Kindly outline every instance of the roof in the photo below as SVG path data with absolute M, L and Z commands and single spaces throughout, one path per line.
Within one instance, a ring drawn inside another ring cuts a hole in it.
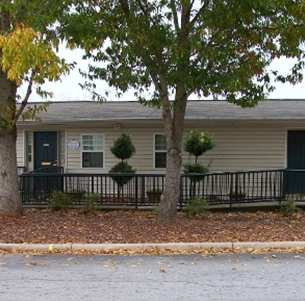
M 162 120 L 162 115 L 161 109 L 154 108 L 142 105 L 136 101 L 114 101 L 101 103 L 93 101 L 74 101 L 58 102 L 54 101 L 48 108 L 47 112 L 39 113 L 38 116 L 44 123 L 62 123 L 81 122 L 104 121 L 113 121 Z M 268 100 L 261 102 L 254 108 L 243 108 L 223 100 L 211 100 L 189 101 L 187 105 L 185 120 L 192 120 L 266 120 L 305 120 L 305 99 L 299 99 L 295 100 L 287 99 L 278 99 L 276 100 Z M 28 106 L 31 106 L 38 103 L 29 103 Z M 19 123 L 24 123 L 20 120 Z

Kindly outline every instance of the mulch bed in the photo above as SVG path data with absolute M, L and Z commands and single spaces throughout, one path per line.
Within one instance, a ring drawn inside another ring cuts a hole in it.
M 124 211 L 120 210 L 108 211 L 98 211 L 88 214 L 83 214 L 80 210 L 74 209 L 64 212 L 53 212 L 47 209 L 25 209 L 24 215 L 20 217 L 0 217 L 0 243 L 46 243 L 50 244 L 61 243 L 150 243 L 185 242 L 238 242 L 251 241 L 255 242 L 278 241 L 305 241 L 305 215 L 300 214 L 290 218 L 278 212 L 216 212 L 209 214 L 190 217 L 183 213 L 178 213 L 178 217 L 173 223 L 160 222 L 153 213 L 144 211 Z

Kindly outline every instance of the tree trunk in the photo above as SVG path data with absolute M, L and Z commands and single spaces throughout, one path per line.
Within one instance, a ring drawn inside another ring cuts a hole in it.
M 17 157 L 16 159 L 16 127 L 13 127 L 12 129 L 0 131 L 0 215 L 21 215 L 23 210 L 19 195 L 18 182 Z
M 179 201 L 180 195 L 180 180 L 181 164 L 182 160 L 181 155 L 181 146 L 179 147 L 173 148 L 167 152 L 167 164 L 165 182 L 165 188 L 160 201 L 160 208 L 158 218 L 163 221 L 173 221 L 177 216 L 177 206 Z
M 165 183 L 165 188 L 160 201 L 160 208 L 158 218 L 163 221 L 173 221 L 177 216 L 177 207 L 180 197 L 180 184 L 182 160 L 182 141 L 184 126 L 184 120 L 187 97 L 183 94 L 179 93 L 178 92 L 174 106 L 171 110 L 170 105 L 163 102 L 163 113 L 164 123 L 167 145 L 167 161 Z
M 14 83 L 7 79 L 6 74 L 0 70 L 0 215 L 21 215 L 23 210 L 19 195 L 17 159 L 16 150 L 16 140 L 17 132 L 15 120 L 15 108 L 16 86 Z
M 17 133 L 15 117 L 16 105 L 16 84 L 8 79 L 6 73 L 2 71 L 0 65 L 0 215 L 21 215 L 23 211 L 19 196 L 18 181 L 17 156 L 16 155 L 16 139 Z M 10 29 L 10 17 L 8 12 L 2 11 L 0 21 L 0 30 L 4 31 Z M 8 3 L 11 1 L 4 1 Z M 2 54 L 0 51 L 0 57 Z
M 173 221 L 177 216 L 177 207 L 180 197 L 180 187 L 182 159 L 182 141 L 184 126 L 185 113 L 188 95 L 186 82 L 184 80 L 188 78 L 190 69 L 190 44 L 189 40 L 190 36 L 190 20 L 191 0 L 182 1 L 181 16 L 181 29 L 177 33 L 178 37 L 178 54 L 179 59 L 176 66 L 178 77 L 175 92 L 175 99 L 172 106 L 172 108 L 168 98 L 168 83 L 165 76 L 161 72 L 159 77 L 160 79 L 160 90 L 162 109 L 167 145 L 167 160 L 165 184 L 165 189 L 163 195 L 161 196 L 159 218 L 164 221 Z

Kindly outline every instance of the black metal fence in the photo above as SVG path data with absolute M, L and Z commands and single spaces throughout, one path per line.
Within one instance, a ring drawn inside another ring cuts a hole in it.
M 71 196 L 75 205 L 82 205 L 87 197 L 94 194 L 96 201 L 96 205 L 101 207 L 106 206 L 129 207 L 136 208 L 146 206 L 157 206 L 165 184 L 165 175 L 161 174 L 79 174 L 63 173 L 63 168 L 46 168 L 31 172 L 20 174 L 20 191 L 22 204 L 35 206 L 40 205 L 46 206 L 49 202 L 52 191 L 58 190 Z M 181 174 L 180 196 L 179 207 L 181 209 L 196 197 L 205 198 L 210 205 L 225 204 L 268 202 L 278 203 L 290 197 L 300 201 L 305 201 L 305 170 L 298 170 L 279 169 L 275 170 L 250 171 L 242 172 L 231 172 L 200 174 Z

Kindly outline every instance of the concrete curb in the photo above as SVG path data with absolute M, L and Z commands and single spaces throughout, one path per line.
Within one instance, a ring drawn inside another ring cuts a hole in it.
M 253 248 L 257 249 L 270 248 L 278 249 L 295 248 L 305 248 L 305 241 L 286 241 L 284 242 L 234 242 L 233 245 L 233 249 L 243 248 L 244 249 Z
M 72 250 L 72 244 L 0 244 L 0 250 L 9 251 L 46 251 L 65 250 Z
M 136 244 L 100 244 L 92 245 L 72 244 L 72 250 L 80 250 L 84 249 L 91 250 L 148 250 L 152 249 L 167 250 L 181 250 L 204 249 L 209 249 L 213 248 L 228 249 L 232 248 L 232 243 L 227 243 L 163 243 L 157 244 L 159 243 Z
M 147 250 L 154 249 L 171 251 L 180 250 L 217 249 L 229 249 L 233 250 L 244 249 L 290 249 L 288 248 L 300 249 L 305 248 L 305 241 L 286 241 L 284 242 L 220 242 L 212 243 L 208 242 L 202 243 L 158 243 L 136 244 L 64 244 L 0 244 L 0 250 L 7 251 L 79 251 L 83 250 L 88 251 L 100 251 L 123 250 Z

